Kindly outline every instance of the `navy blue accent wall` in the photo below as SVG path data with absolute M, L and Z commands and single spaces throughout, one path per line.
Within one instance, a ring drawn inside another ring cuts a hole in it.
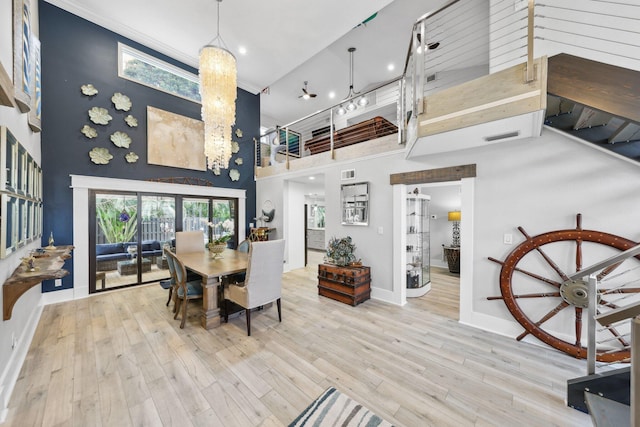
M 238 88 L 236 107 L 236 129 L 243 130 L 243 138 L 233 138 L 241 143 L 239 156 L 244 160 L 243 165 L 232 165 L 240 171 L 240 181 L 231 181 L 227 170 L 223 170 L 220 176 L 215 176 L 211 171 L 203 172 L 147 164 L 146 135 L 147 118 L 146 107 L 151 106 L 199 120 L 201 105 L 118 77 L 117 43 L 121 42 L 186 70 L 197 73 L 194 69 L 141 45 L 40 0 L 39 6 L 42 65 L 42 129 L 43 208 L 43 245 L 47 244 L 49 233 L 53 231 L 56 244 L 72 244 L 73 237 L 72 191 L 70 187 L 70 174 L 139 180 L 166 177 L 194 177 L 208 180 L 218 187 L 247 189 L 247 223 L 255 216 L 255 182 L 253 178 L 254 151 L 253 138 L 259 136 L 259 96 Z M 107 126 L 97 125 L 89 121 L 88 110 L 95 106 L 107 108 L 113 118 Z M 89 151 L 95 147 L 107 147 L 114 157 L 108 165 L 96 165 L 90 160 Z M 132 108 L 129 112 L 116 111 L 111 101 L 114 92 L 124 93 L 132 100 Z M 117 130 L 125 131 L 133 140 L 129 149 L 117 148 L 108 137 Z M 43 282 L 43 292 L 73 287 L 73 273 L 63 279 L 63 288 L 53 288 L 53 281 Z M 98 130 L 98 138 L 87 139 L 80 131 L 86 123 Z M 100 92 L 90 98 L 81 93 L 81 85 L 92 83 Z M 140 157 L 137 163 L 128 164 L 123 156 L 132 150 Z M 130 128 L 123 120 L 129 113 L 138 119 L 138 127 Z M 72 272 L 73 257 L 65 267 Z M 89 260 L 74 260 L 79 263 Z

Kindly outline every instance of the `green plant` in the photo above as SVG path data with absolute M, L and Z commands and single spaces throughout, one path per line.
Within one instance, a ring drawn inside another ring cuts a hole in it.
M 340 238 L 332 237 L 328 244 L 326 252 L 325 260 L 339 266 L 345 266 L 357 261 L 354 253 L 356 248 L 355 244 L 353 244 L 350 236 Z
M 231 238 L 232 236 L 231 234 L 227 234 L 214 239 L 210 242 L 211 244 L 215 245 L 227 243 Z
M 137 230 L 137 212 L 133 210 L 128 211 L 117 209 L 112 200 L 105 199 L 96 204 L 96 213 L 98 224 L 104 235 L 107 243 L 127 242 L 131 241 Z

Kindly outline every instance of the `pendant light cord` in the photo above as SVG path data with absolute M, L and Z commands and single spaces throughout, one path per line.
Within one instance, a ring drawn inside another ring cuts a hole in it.
M 230 51 L 229 50 L 225 43 L 220 34 L 220 4 L 223 0 L 216 0 L 217 4 L 217 30 L 216 37 L 210 41 L 207 45 L 208 46 L 214 46 L 221 47 L 228 51 Z M 216 46 L 216 42 L 217 40 L 218 44 Z
M 353 97 L 354 96 L 359 94 L 361 92 L 356 92 L 354 89 L 353 79 L 354 75 L 354 53 L 356 49 L 355 47 L 351 47 L 347 49 L 350 54 L 350 81 L 349 92 L 347 96 L 344 100 L 346 100 Z

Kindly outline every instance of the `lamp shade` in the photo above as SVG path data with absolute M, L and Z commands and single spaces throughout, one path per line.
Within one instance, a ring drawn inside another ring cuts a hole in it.
M 461 219 L 461 212 L 459 211 L 451 211 L 449 212 L 448 213 L 448 221 L 460 221 Z

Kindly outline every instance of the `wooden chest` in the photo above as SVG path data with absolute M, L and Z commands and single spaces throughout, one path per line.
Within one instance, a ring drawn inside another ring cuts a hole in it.
M 318 294 L 354 306 L 370 298 L 370 267 L 365 266 L 353 267 L 345 267 L 327 264 L 320 264 L 318 267 Z

